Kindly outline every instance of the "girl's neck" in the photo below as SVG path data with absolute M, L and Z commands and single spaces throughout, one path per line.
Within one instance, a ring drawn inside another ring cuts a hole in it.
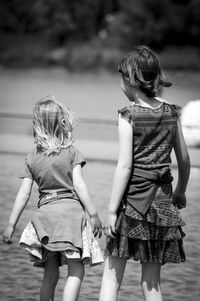
M 143 106 L 143 107 L 156 108 L 160 105 L 162 101 L 160 100 L 156 97 L 151 97 L 153 98 L 147 97 L 143 94 L 145 93 L 140 92 L 142 93 L 136 93 L 134 96 L 133 101 L 135 104 Z

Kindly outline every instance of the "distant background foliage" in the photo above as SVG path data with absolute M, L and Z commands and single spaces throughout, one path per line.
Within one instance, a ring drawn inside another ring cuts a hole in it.
M 161 54 L 163 65 L 170 69 L 200 69 L 200 0 L 194 0 L 71 0 L 1 0 L 0 13 L 0 64 L 7 66 L 23 67 L 38 66 L 61 65 L 73 71 L 104 68 L 112 71 L 116 69 L 116 65 L 124 54 L 135 45 L 142 44 L 148 45 Z

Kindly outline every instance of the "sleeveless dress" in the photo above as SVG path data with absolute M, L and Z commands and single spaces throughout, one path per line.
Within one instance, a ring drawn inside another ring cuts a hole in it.
M 131 258 L 142 263 L 147 262 L 158 263 L 162 264 L 169 263 L 179 263 L 185 261 L 185 256 L 182 239 L 185 235 L 182 228 L 185 224 L 177 207 L 173 204 L 172 177 L 170 170 L 171 159 L 170 156 L 174 143 L 177 124 L 177 120 L 180 114 L 180 107 L 163 102 L 159 107 L 155 109 L 144 107 L 134 104 L 119 111 L 121 117 L 128 121 L 133 128 L 133 164 L 131 174 L 119 209 L 117 215 L 118 216 L 116 226 L 117 234 L 115 238 L 107 238 L 105 254 L 108 255 Z
M 38 208 L 23 232 L 19 244 L 29 252 L 30 259 L 35 266 L 44 267 L 45 261 L 51 256 L 58 254 L 60 265 L 67 264 L 69 259 L 75 259 L 80 260 L 85 264 L 95 265 L 103 262 L 103 257 L 98 242 L 93 235 L 91 227 L 87 219 L 85 210 L 80 200 L 73 187 L 72 173 L 73 167 L 79 164 L 83 167 L 86 163 L 78 149 L 73 146 L 69 146 L 68 148 L 64 149 L 57 155 L 52 155 L 48 156 L 34 148 L 26 157 L 24 169 L 19 177 L 23 178 L 27 177 L 35 181 L 38 186 L 39 195 Z

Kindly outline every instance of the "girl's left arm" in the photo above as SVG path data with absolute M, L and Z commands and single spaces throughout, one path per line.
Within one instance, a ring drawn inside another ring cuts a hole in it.
M 114 177 L 112 190 L 111 197 L 108 208 L 108 212 L 106 221 L 105 226 L 105 234 L 112 237 L 115 232 L 115 225 L 117 218 L 117 212 L 129 179 L 132 167 L 132 158 L 133 136 L 133 129 L 131 125 L 123 118 L 119 115 L 118 125 L 119 139 L 119 146 L 118 163 L 116 168 Z
M 11 238 L 15 230 L 16 225 L 25 207 L 29 200 L 31 193 L 33 182 L 33 180 L 29 178 L 24 178 L 22 181 L 20 188 L 17 194 L 9 220 L 8 224 L 3 234 L 3 241 L 6 243 L 11 243 Z
M 87 211 L 90 217 L 91 222 L 94 235 L 96 236 L 98 233 L 100 238 L 101 237 L 102 229 L 101 221 L 100 220 L 97 212 L 95 208 L 95 207 L 91 201 L 90 196 L 88 191 L 87 186 L 83 178 L 82 169 L 81 165 L 79 164 L 77 164 L 73 169 L 73 182 L 74 188 L 81 201 L 83 205 Z

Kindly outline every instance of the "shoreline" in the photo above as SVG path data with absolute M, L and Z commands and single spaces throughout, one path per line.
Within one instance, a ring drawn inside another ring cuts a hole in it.
M 91 161 L 100 162 L 110 164 L 117 164 L 118 145 L 118 141 L 89 140 L 91 139 L 76 139 L 75 143 L 74 143 L 76 147 L 80 150 L 86 160 Z M 0 149 L 0 155 L 18 155 L 25 156 L 30 151 L 33 146 L 33 141 L 31 136 L 22 135 L 4 134 L 0 134 L 0 142 L 1 140 Z M 200 168 L 200 148 L 196 148 L 188 147 L 191 163 L 191 167 L 196 168 Z M 171 154 L 172 162 L 171 166 L 177 167 L 177 165 L 174 152 L 172 150 L 172 156 Z
M 35 68 L 24 70 L 14 69 L 5 69 L 0 66 L 0 87 L 1 91 L 0 102 L 0 154 L 15 154 L 24 155 L 28 153 L 32 146 L 32 131 L 31 116 L 33 105 L 35 101 L 46 95 L 54 95 L 72 110 L 79 117 L 80 121 L 74 131 L 75 143 L 87 160 L 111 163 L 116 163 L 118 150 L 117 117 L 117 113 L 119 109 L 129 105 L 127 99 L 120 89 L 120 78 L 117 72 L 113 74 L 106 72 L 90 73 L 92 72 L 76 73 L 70 73 L 62 68 L 52 68 L 48 69 L 40 68 Z M 183 107 L 191 100 L 196 100 L 200 98 L 199 72 L 179 71 L 174 72 L 170 71 L 166 72 L 170 80 L 173 84 L 171 88 L 164 90 L 163 97 L 168 102 L 176 104 Z M 200 168 L 200 148 L 196 148 L 188 147 L 192 166 Z M 172 165 L 176 166 L 173 153 L 172 158 Z

